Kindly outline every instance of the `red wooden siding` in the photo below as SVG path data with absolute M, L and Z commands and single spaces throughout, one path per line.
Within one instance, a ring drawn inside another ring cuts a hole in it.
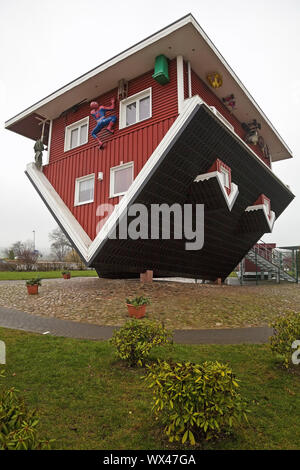
M 192 95 L 198 94 L 209 106 L 214 106 L 234 127 L 234 131 L 244 140 L 246 133 L 242 127 L 240 121 L 232 114 L 230 112 L 220 99 L 218 98 L 204 81 L 196 75 L 196 74 L 192 69 Z M 269 162 L 264 156 L 263 152 L 258 145 L 248 145 L 269 167 Z
M 152 79 L 153 70 L 130 82 L 128 96 L 132 95 L 152 86 L 152 118 L 120 130 L 118 120 L 115 127 L 115 133 L 112 137 L 107 131 L 103 130 L 100 133 L 102 141 L 106 142 L 106 146 L 103 151 L 98 151 L 98 143 L 91 137 L 90 133 L 96 123 L 90 116 L 88 143 L 64 153 L 65 127 L 89 115 L 89 103 L 84 104 L 75 112 L 70 112 L 65 116 L 60 117 L 53 122 L 51 148 L 49 165 L 44 167 L 44 173 L 78 221 L 93 240 L 96 235 L 96 227 L 101 218 L 96 216 L 96 211 L 99 204 L 108 203 L 115 204 L 119 202 L 119 197 L 109 198 L 110 174 L 110 168 L 116 166 L 121 163 L 134 162 L 134 176 L 135 178 L 171 126 L 178 115 L 177 100 L 177 89 L 176 60 L 172 60 L 169 67 L 170 83 L 162 86 Z M 74 207 L 75 181 L 78 178 L 95 172 L 95 189 L 94 202 Z M 100 104 L 109 105 L 112 97 L 117 95 L 116 89 L 96 99 Z M 117 103 L 115 111 L 108 114 L 116 114 L 119 119 L 119 104 Z M 103 181 L 97 179 L 99 171 L 103 172 Z

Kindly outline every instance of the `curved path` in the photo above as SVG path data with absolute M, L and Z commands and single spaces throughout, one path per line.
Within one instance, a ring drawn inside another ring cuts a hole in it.
M 109 326 L 102 326 L 84 323 L 69 321 L 56 318 L 33 315 L 17 310 L 8 308 L 0 307 L 0 327 L 15 329 L 44 334 L 82 339 L 99 340 L 106 340 L 110 338 L 117 327 Z M 248 327 L 250 328 L 218 329 L 194 330 L 174 330 L 174 342 L 184 344 L 236 344 L 251 343 L 253 344 L 266 343 L 274 330 L 268 327 Z

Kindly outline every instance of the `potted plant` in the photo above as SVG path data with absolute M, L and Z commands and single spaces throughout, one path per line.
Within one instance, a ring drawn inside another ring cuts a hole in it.
M 141 318 L 145 316 L 146 310 L 146 305 L 150 305 L 150 300 L 147 298 L 143 296 L 139 296 L 132 299 L 126 299 L 127 309 L 128 307 L 128 312 L 130 317 L 139 318 Z
M 26 281 L 27 290 L 29 295 L 34 295 L 38 294 L 38 287 L 41 286 L 41 279 L 39 278 L 33 278 Z
M 70 279 L 71 277 L 71 273 L 68 271 L 63 271 L 62 274 L 64 279 Z

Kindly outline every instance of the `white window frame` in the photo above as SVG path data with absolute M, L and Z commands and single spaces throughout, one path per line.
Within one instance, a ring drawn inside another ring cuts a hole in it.
M 263 203 L 266 209 L 268 215 L 270 218 L 271 212 L 271 207 L 270 200 L 265 197 L 263 199 Z
M 116 193 L 114 191 L 114 175 L 115 171 L 119 169 L 132 168 L 132 183 L 134 180 L 134 162 L 132 161 L 130 162 L 113 167 L 110 168 L 110 198 L 121 196 L 125 195 L 127 191 L 126 192 Z
M 74 206 L 79 206 L 90 203 L 94 202 L 95 188 L 95 173 L 87 175 L 86 175 L 82 177 L 76 178 L 75 183 L 75 191 L 74 202 Z M 87 201 L 79 202 L 79 189 L 80 183 L 89 179 L 91 180 L 93 179 L 94 184 L 93 199 Z
M 228 169 L 221 165 L 220 168 L 220 172 L 223 176 L 224 182 L 224 186 L 229 189 L 231 189 L 230 186 L 230 175 Z
M 122 129 L 139 123 L 151 118 L 152 116 L 152 87 L 150 87 L 129 97 L 121 101 L 120 100 L 119 115 L 119 129 Z M 137 102 L 149 96 L 150 100 L 150 114 L 147 118 L 141 119 L 139 119 L 139 106 L 137 105 L 136 109 L 137 117 L 136 122 L 128 125 L 126 125 L 126 107 L 130 104 L 135 103 L 133 102 Z
M 88 142 L 89 128 L 89 116 L 86 117 L 70 125 L 65 127 L 65 132 L 64 151 L 68 151 L 72 150 L 87 143 Z M 71 132 L 77 128 L 79 129 L 78 134 L 78 144 L 74 147 L 71 148 L 70 143 L 71 136 Z M 87 129 L 86 138 L 84 142 L 80 143 L 80 129 L 83 125 L 87 125 Z

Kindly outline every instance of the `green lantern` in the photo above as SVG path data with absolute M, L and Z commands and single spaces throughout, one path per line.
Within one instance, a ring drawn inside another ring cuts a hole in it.
M 152 76 L 159 84 L 164 85 L 168 83 L 169 83 L 170 79 L 169 80 L 168 65 L 168 60 L 166 56 L 162 54 L 162 55 L 157 56 L 155 60 L 155 68 L 154 73 Z

